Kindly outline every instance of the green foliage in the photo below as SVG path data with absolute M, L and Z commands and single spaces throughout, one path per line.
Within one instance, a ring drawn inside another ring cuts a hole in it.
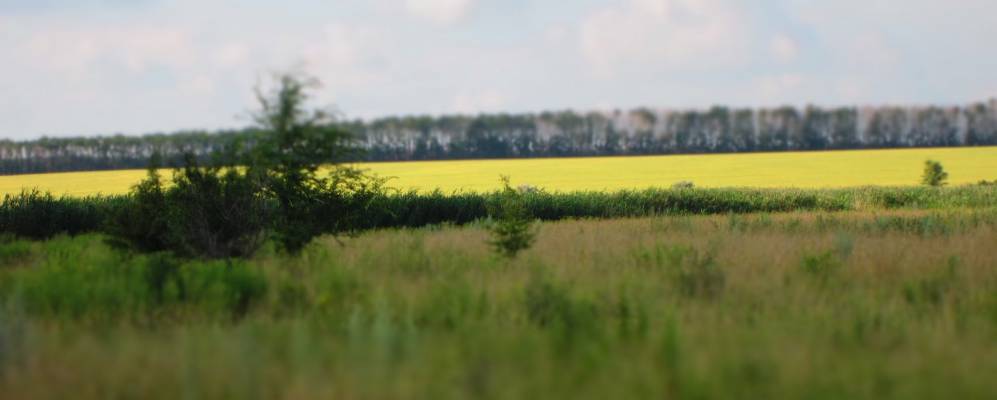
M 56 198 L 50 193 L 42 193 L 36 190 L 29 190 L 16 195 L 5 195 L 0 206 L 0 232 L 9 233 L 19 237 L 34 239 L 45 239 L 61 234 L 75 235 L 95 230 L 101 226 L 111 212 L 123 203 L 118 198 L 104 197 L 73 198 L 69 197 Z
M 321 84 L 316 78 L 290 73 L 274 76 L 275 85 L 269 88 L 257 87 L 255 91 L 260 108 L 253 116 L 262 134 L 255 145 L 243 157 L 250 170 L 273 179 L 282 181 L 289 185 L 306 185 L 316 178 L 316 170 L 325 163 L 337 163 L 357 151 L 352 145 L 353 136 L 339 125 L 331 112 L 319 109 L 312 110 L 306 109 L 312 91 L 320 88 Z
M 814 254 L 804 254 L 800 262 L 801 270 L 821 282 L 827 282 L 840 269 L 842 264 L 836 256 L 834 251 L 825 251 Z
M 54 240 L 44 243 L 39 252 L 37 265 L 32 269 L 10 270 L 14 285 L 6 289 L 4 297 L 15 296 L 19 307 L 32 314 L 63 318 L 107 319 L 112 318 L 147 318 L 168 310 L 177 311 L 186 307 L 196 307 L 203 315 L 241 317 L 267 293 L 267 282 L 259 270 L 247 264 L 234 261 L 182 262 L 162 252 L 146 256 L 128 257 L 106 248 L 102 248 L 98 239 L 90 237 L 83 240 Z
M 32 252 L 32 247 L 30 242 L 22 240 L 9 240 L 6 238 L 0 238 L 0 267 L 13 266 L 30 259 Z
M 997 207 L 997 186 L 968 185 L 937 188 L 924 186 L 912 187 L 873 187 L 811 190 L 791 189 L 734 189 L 702 188 L 690 190 L 649 189 L 612 192 L 562 192 L 530 191 L 520 193 L 531 216 L 543 221 L 583 218 L 599 219 L 671 215 L 770 213 L 800 211 L 820 211 L 969 208 L 980 209 Z M 486 219 L 505 195 L 503 191 L 489 193 L 393 192 L 384 189 L 384 180 L 364 175 L 361 171 L 340 167 L 327 180 L 327 187 L 336 187 L 336 191 L 322 190 L 314 203 L 312 223 L 325 225 L 324 233 L 353 233 L 372 229 L 466 224 Z M 117 214 L 135 200 L 132 196 L 115 196 L 83 198 L 57 198 L 39 194 L 28 199 L 11 195 L 0 206 L 0 231 L 24 237 L 48 237 L 61 233 L 110 232 L 109 216 Z M 57 210 L 53 213 L 28 210 L 44 210 L 50 207 Z M 68 216 L 60 219 L 50 218 L 53 214 Z M 268 204 L 275 208 L 276 202 L 270 197 Z M 339 174 L 347 175 L 344 179 L 335 178 Z
M 323 234 L 353 231 L 372 201 L 383 194 L 383 181 L 354 169 L 337 167 L 327 177 L 319 176 L 317 171 L 322 164 L 337 163 L 353 151 L 349 145 L 350 135 L 336 124 L 329 112 L 306 110 L 307 92 L 318 83 L 303 77 L 288 74 L 278 76 L 276 86 L 268 91 L 258 88 L 257 95 L 262 109 L 254 116 L 261 130 L 253 142 L 238 144 L 215 154 L 215 166 L 201 167 L 193 156 L 187 156 L 184 167 L 175 173 L 172 186 L 164 189 L 156 170 L 155 155 L 147 179 L 133 188 L 130 202 L 116 213 L 106 229 L 115 244 L 145 252 L 170 251 L 179 256 L 195 258 L 245 258 L 251 256 L 269 238 L 273 238 L 281 249 L 297 255 L 314 237 Z
M 132 188 L 130 201 L 126 203 L 112 214 L 104 229 L 109 236 L 108 242 L 119 248 L 129 248 L 145 252 L 151 252 L 164 251 L 170 249 L 171 235 L 169 227 L 169 216 L 167 198 L 157 168 L 158 157 L 154 155 L 148 169 L 146 178 Z
M 336 124 L 332 114 L 323 110 L 306 110 L 309 91 L 319 87 L 318 81 L 312 78 L 290 74 L 276 76 L 276 86 L 269 89 L 257 88 L 256 93 L 261 108 L 254 117 L 264 134 L 250 151 L 243 157 L 248 169 L 247 174 L 261 180 L 265 193 L 276 202 L 276 221 L 273 228 L 276 241 L 285 250 L 297 254 L 313 238 L 323 233 L 335 233 L 336 224 L 350 213 L 344 212 L 348 201 L 342 190 L 363 185 L 361 196 L 367 195 L 366 176 L 354 170 L 335 169 L 331 177 L 320 177 L 317 171 L 324 164 L 336 164 L 356 151 L 351 145 L 352 136 Z
M 518 253 L 531 247 L 536 238 L 536 231 L 534 220 L 527 207 L 523 192 L 511 187 L 509 178 L 503 175 L 502 180 L 504 188 L 497 200 L 498 204 L 491 206 L 490 215 L 494 220 L 489 227 L 493 237 L 489 242 L 496 253 L 508 258 L 514 258 Z
M 168 221 L 171 249 L 181 256 L 210 258 L 249 257 L 264 243 L 270 224 L 270 209 L 255 180 L 233 168 L 222 170 L 210 167 L 204 168 L 189 164 L 180 172 L 174 176 L 174 186 L 167 190 L 168 207 L 164 210 Z
M 943 186 L 947 184 L 948 174 L 944 169 L 940 162 L 929 160 L 925 160 L 921 183 L 924 185 L 935 187 Z
M 188 158 L 187 165 L 175 173 L 172 186 L 164 189 L 157 172 L 151 167 L 148 178 L 134 188 L 132 201 L 115 215 L 107 229 L 112 244 L 144 252 L 170 251 L 179 256 L 193 258 L 249 257 L 263 244 L 269 228 L 271 211 L 256 180 L 234 168 L 200 167 L 193 158 Z

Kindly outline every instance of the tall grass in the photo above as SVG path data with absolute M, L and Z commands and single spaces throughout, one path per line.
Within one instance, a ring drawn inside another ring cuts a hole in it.
M 59 237 L 44 242 L 4 241 L 0 254 L 15 254 L 0 269 L 0 394 L 14 398 L 465 398 L 984 398 L 997 391 L 991 372 L 997 369 L 997 263 L 997 210 L 923 210 L 734 214 L 707 216 L 673 215 L 634 219 L 547 222 L 542 224 L 536 245 L 513 260 L 495 257 L 487 245 L 488 232 L 479 226 L 382 230 L 343 240 L 324 239 L 309 246 L 300 257 L 290 258 L 268 248 L 247 262 L 180 262 L 158 255 L 123 255 L 107 247 L 100 236 Z

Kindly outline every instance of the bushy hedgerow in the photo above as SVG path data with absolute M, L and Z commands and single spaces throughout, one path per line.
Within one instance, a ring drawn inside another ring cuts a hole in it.
M 875 187 L 825 190 L 705 189 L 678 190 L 656 189 L 613 192 L 580 192 L 558 193 L 539 191 L 522 194 L 531 215 L 537 219 L 548 221 L 572 218 L 613 218 L 664 215 L 712 214 L 807 211 L 836 211 L 862 209 L 925 209 L 997 207 L 997 186 L 972 185 L 940 188 L 930 187 Z M 372 229 L 410 227 L 445 224 L 461 225 L 488 217 L 488 208 L 500 203 L 501 193 L 385 192 L 377 182 L 358 183 L 356 191 L 339 191 L 325 202 L 336 207 L 313 207 L 310 220 L 319 225 L 319 231 L 331 233 L 355 232 Z M 135 201 L 134 195 L 84 198 L 53 198 L 48 195 L 37 194 L 30 196 L 8 196 L 0 208 L 0 231 L 26 238 L 43 238 L 62 233 L 107 232 L 106 218 Z M 275 208 L 272 198 L 266 204 Z

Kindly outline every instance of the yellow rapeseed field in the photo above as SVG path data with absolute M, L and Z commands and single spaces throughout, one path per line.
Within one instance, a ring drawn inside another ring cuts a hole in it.
M 941 161 L 950 175 L 950 183 L 955 185 L 997 179 L 997 147 L 976 147 L 972 148 L 947 148 L 734 154 L 575 158 L 446 161 L 365 163 L 358 165 L 384 177 L 392 177 L 391 186 L 403 189 L 430 190 L 438 188 L 446 192 L 458 190 L 483 191 L 498 188 L 500 175 L 509 175 L 515 185 L 526 184 L 556 191 L 589 190 L 611 190 L 669 186 L 680 181 L 690 181 L 699 187 L 789 187 L 812 188 L 876 185 L 897 186 L 917 184 L 926 158 Z M 0 193 L 16 193 L 29 188 L 74 196 L 124 193 L 144 176 L 145 171 L 139 170 L 37 174 L 0 177 Z

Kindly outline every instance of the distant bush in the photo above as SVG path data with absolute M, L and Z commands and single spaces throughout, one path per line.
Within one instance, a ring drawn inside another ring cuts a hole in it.
M 531 247 L 535 239 L 536 233 L 534 219 L 528 210 L 523 191 L 511 188 L 509 177 L 503 175 L 502 180 L 504 188 L 501 192 L 497 203 L 490 208 L 489 214 L 494 220 L 490 228 L 492 239 L 490 243 L 496 252 L 508 258 L 513 258 L 520 252 Z
M 935 187 L 947 185 L 948 174 L 944 169 L 940 162 L 930 160 L 926 160 L 924 166 L 921 183 L 924 185 Z
M 671 188 L 674 189 L 678 190 L 685 189 L 693 189 L 695 186 L 693 182 L 689 181 L 681 181 L 674 184 L 673 184 Z

